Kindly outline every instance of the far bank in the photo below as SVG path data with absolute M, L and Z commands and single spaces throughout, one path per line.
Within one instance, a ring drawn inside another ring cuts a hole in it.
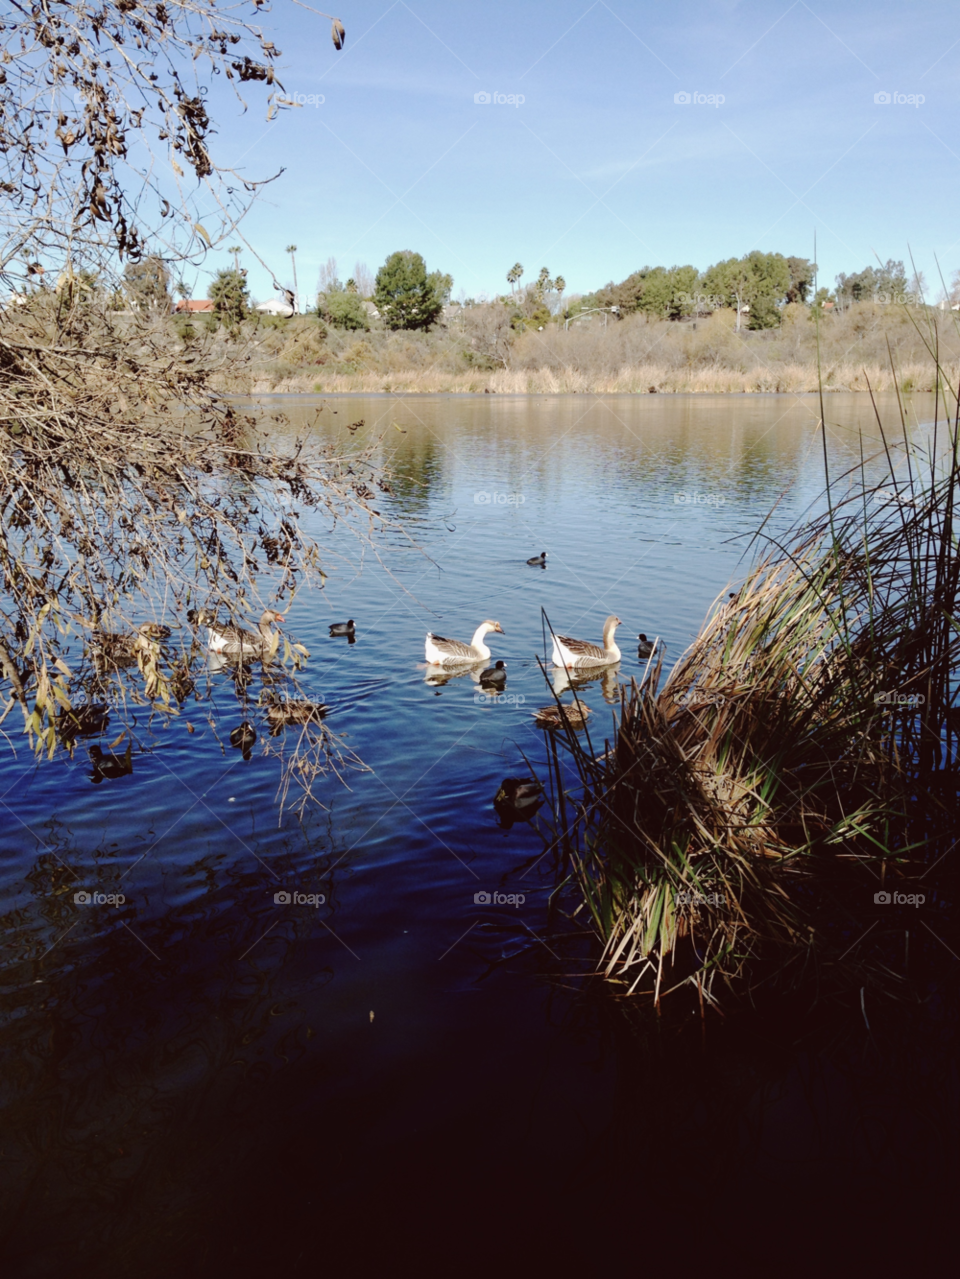
M 758 331 L 736 328 L 734 315 L 724 310 L 694 322 L 648 321 L 640 315 L 609 323 L 517 333 L 486 332 L 498 317 L 487 307 L 427 331 L 351 331 L 328 327 L 314 316 L 245 323 L 237 330 L 185 331 L 180 338 L 195 347 L 197 356 L 220 365 L 220 389 L 237 393 L 390 394 L 748 394 L 833 392 L 933 392 L 936 374 L 930 351 L 938 348 L 944 377 L 955 387 L 960 377 L 960 334 L 956 315 L 924 309 L 863 304 L 848 312 L 812 317 L 809 307 L 786 307 L 780 327 Z

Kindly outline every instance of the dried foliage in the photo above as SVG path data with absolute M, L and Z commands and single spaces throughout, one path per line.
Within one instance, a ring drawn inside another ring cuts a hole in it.
M 212 238 L 191 214 L 185 179 L 192 174 L 222 210 L 221 229 L 226 232 L 257 185 L 219 168 L 210 147 L 213 125 L 208 108 L 209 88 L 218 74 L 232 83 L 243 106 L 246 83 L 266 86 L 268 113 L 276 112 L 282 90 L 274 69 L 280 53 L 260 26 L 243 20 L 234 7 L 188 0 L 151 4 L 138 0 L 108 0 L 94 4 L 43 0 L 31 8 L 13 7 L 4 19 L 0 79 L 0 150 L 3 178 L 3 272 L 25 253 L 49 270 L 51 254 L 59 267 L 101 244 L 135 260 L 163 239 L 171 253 L 189 246 L 200 251 Z M 335 44 L 342 46 L 342 26 L 335 21 Z
M 171 342 L 170 321 L 153 305 L 122 312 L 121 271 L 143 260 L 166 282 L 170 262 L 208 248 L 214 237 L 197 223 L 182 180 L 189 169 L 221 211 L 215 235 L 228 231 L 257 187 L 219 170 L 208 147 L 213 126 L 205 105 L 211 75 L 266 87 L 268 111 L 276 110 L 275 48 L 261 29 L 216 4 L 123 1 L 94 6 L 43 1 L 30 10 L 14 9 L 4 22 L 0 93 L 3 241 L 0 282 L 9 292 L 0 323 L 0 723 L 17 707 L 37 754 L 74 749 L 77 737 L 104 729 L 112 709 L 143 702 L 168 715 L 201 688 L 204 650 L 185 623 L 188 605 L 198 603 L 223 617 L 246 622 L 270 602 L 287 600 L 320 570 L 320 550 L 302 528 L 302 512 L 349 520 L 362 536 L 379 520 L 371 501 L 377 482 L 364 456 L 346 456 L 294 438 L 279 417 L 265 423 L 222 402 L 209 388 L 213 363 L 202 350 Z M 332 737 L 319 725 L 309 748 L 294 745 L 290 765 L 307 784 L 330 756 Z M 306 651 L 286 639 L 274 662 L 263 664 L 263 683 L 292 684 Z M 240 666 L 233 674 L 243 698 L 252 675 Z M 334 19 L 334 44 L 343 45 L 343 25 Z M 162 618 L 181 632 L 145 624 Z

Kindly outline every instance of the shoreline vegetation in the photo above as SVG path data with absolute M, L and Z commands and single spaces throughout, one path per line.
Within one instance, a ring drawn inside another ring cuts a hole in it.
M 843 392 L 933 392 L 939 377 L 929 351 L 939 345 L 940 375 L 954 385 L 960 380 L 960 335 L 951 312 L 866 303 L 841 314 L 825 313 L 814 322 L 806 306 L 787 306 L 779 328 L 737 331 L 734 311 L 725 308 L 698 320 L 651 320 L 641 315 L 545 331 L 514 333 L 491 304 L 460 310 L 429 331 L 346 331 L 326 326 L 314 316 L 248 319 L 231 332 L 219 326 L 180 325 L 186 357 L 211 369 L 211 384 L 222 393 L 254 396 L 268 394 L 647 394 L 651 393 L 740 394 Z
M 617 994 L 655 1003 L 683 989 L 701 1006 L 804 986 L 828 994 L 922 1002 L 925 983 L 936 982 L 951 944 L 956 867 L 947 856 L 956 843 L 956 795 L 960 779 L 960 644 L 957 613 L 960 585 L 955 506 L 960 486 L 960 416 L 956 394 L 946 394 L 929 451 L 909 442 L 899 423 L 880 426 L 881 451 L 844 475 L 833 471 L 824 440 L 825 512 L 778 540 L 757 532 L 754 559 L 739 588 L 718 600 L 697 638 L 666 677 L 656 657 L 624 694 L 612 742 L 564 734 L 579 785 L 562 787 L 558 762 L 552 843 L 563 848 L 574 916 L 596 943 L 596 973 Z M 914 930 L 908 978 L 902 959 L 905 928 Z M 888 470 L 880 481 L 867 479 L 867 467 L 885 458 Z
M 236 390 L 234 382 L 222 388 L 224 394 L 260 395 L 291 394 L 354 395 L 391 394 L 398 395 L 477 394 L 528 395 L 607 394 L 758 394 L 817 395 L 816 369 L 788 365 L 774 374 L 729 369 L 684 371 L 655 366 L 628 367 L 601 379 L 571 370 L 543 369 L 492 373 L 482 378 L 469 374 L 455 375 L 408 370 L 386 377 L 375 373 L 339 374 L 320 382 L 311 377 L 288 376 L 275 383 L 267 377 L 252 381 L 248 390 Z M 899 378 L 883 367 L 842 365 L 835 370 L 832 382 L 822 392 L 876 392 L 933 393 L 936 388 L 920 364 L 903 366 Z
M 755 251 L 708 267 L 645 267 L 588 295 L 567 295 L 565 279 L 542 268 L 534 281 L 523 286 L 520 262 L 507 273 L 510 294 L 451 302 L 452 277 L 429 269 L 421 255 L 405 250 L 391 254 L 375 276 L 359 261 L 346 285 L 340 282 L 333 257 L 321 269 L 316 306 L 304 316 L 295 290 L 256 306 L 249 297 L 244 269 L 221 270 L 206 302 L 184 301 L 172 324 L 188 352 L 202 360 L 216 351 L 221 362 L 215 385 L 226 393 L 262 394 L 489 394 L 810 393 L 828 391 L 933 391 L 937 382 L 931 351 L 949 378 L 960 372 L 960 273 L 930 306 L 921 272 L 910 279 L 900 260 L 837 278 L 835 291 L 816 287 L 816 265 L 807 259 Z M 126 287 L 131 306 L 137 305 L 139 279 Z M 166 276 L 158 293 L 169 300 Z

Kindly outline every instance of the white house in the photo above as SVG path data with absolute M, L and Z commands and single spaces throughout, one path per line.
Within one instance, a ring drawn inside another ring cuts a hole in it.
M 287 302 L 277 298 L 270 300 L 256 305 L 255 309 L 258 313 L 268 315 L 289 317 L 294 315 L 294 308 Z

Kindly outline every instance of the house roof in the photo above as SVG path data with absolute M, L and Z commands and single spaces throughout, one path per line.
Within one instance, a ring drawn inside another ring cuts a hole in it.
M 176 304 L 174 309 L 175 313 L 214 312 L 214 304 L 213 300 L 205 299 L 181 299 Z
M 283 300 L 275 298 L 256 305 L 255 309 L 260 313 L 284 316 L 289 317 L 295 314 L 294 306 Z

